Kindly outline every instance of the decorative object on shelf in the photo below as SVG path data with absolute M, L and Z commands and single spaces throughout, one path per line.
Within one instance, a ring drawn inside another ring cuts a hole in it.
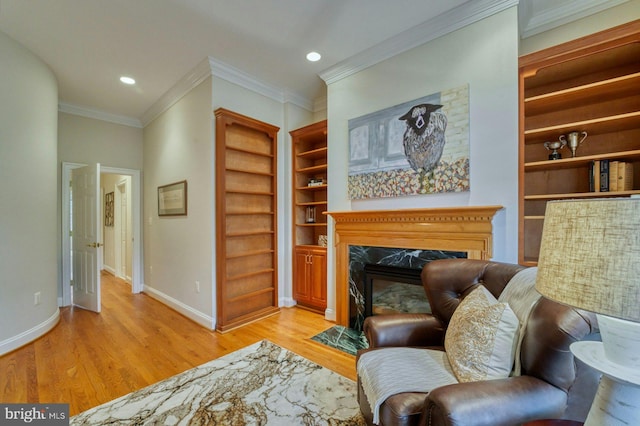
M 325 182 L 323 178 L 310 178 L 308 181 L 308 185 L 309 187 L 320 186 L 325 184 Z
M 561 303 L 597 313 L 602 338 L 602 342 L 583 341 L 571 344 L 571 350 L 574 355 L 603 374 L 596 396 L 586 421 L 585 425 L 640 424 L 640 315 L 639 301 L 640 293 L 640 199 L 630 198 L 610 198 L 604 199 L 551 201 L 547 205 L 541 243 L 536 288 L 543 296 Z
M 187 180 L 178 182 L 158 187 L 158 216 L 168 216 L 187 215 Z
M 561 135 L 559 139 L 565 142 L 571 150 L 572 154 L 572 157 L 576 157 L 576 151 L 578 146 L 582 144 L 587 137 L 587 132 L 585 131 L 582 132 L 574 131 L 565 136 L 566 135 Z
M 567 144 L 566 140 L 563 140 L 564 135 L 560 135 L 560 140 L 556 141 L 546 141 L 543 146 L 548 150 L 552 150 L 552 153 L 548 155 L 549 160 L 557 160 L 562 158 L 558 150 L 563 148 Z
M 110 192 L 105 195 L 105 219 L 104 226 L 109 227 L 114 227 L 114 192 Z
M 318 238 L 318 245 L 322 247 L 327 247 L 328 239 L 327 235 L 319 235 Z
M 305 222 L 308 223 L 315 223 L 316 221 L 316 207 L 312 206 L 307 206 L 306 211 Z
M 361 199 L 406 196 L 412 195 L 469 191 L 469 86 L 465 85 L 429 95 L 349 120 L 349 159 L 348 194 L 350 199 Z

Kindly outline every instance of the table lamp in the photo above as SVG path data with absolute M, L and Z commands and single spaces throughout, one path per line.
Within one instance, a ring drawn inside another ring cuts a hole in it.
M 571 345 L 571 351 L 579 359 L 602 373 L 596 396 L 584 425 L 640 425 L 640 198 L 609 198 L 600 199 L 551 201 L 547 203 L 539 256 L 536 288 L 543 296 L 563 304 L 596 313 L 603 342 L 576 342 Z

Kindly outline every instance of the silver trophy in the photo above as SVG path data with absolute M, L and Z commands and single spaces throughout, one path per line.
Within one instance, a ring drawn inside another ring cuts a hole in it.
M 572 153 L 572 157 L 576 157 L 576 150 L 579 145 L 582 144 L 587 137 L 587 132 L 585 131 L 581 132 L 575 131 L 570 133 L 566 136 L 562 134 L 559 138 L 560 141 L 564 141 L 570 148 Z
M 559 140 L 550 142 L 550 141 L 545 142 L 544 145 L 547 150 L 551 150 L 553 152 L 548 156 L 549 160 L 556 160 L 561 159 L 561 155 L 558 150 L 563 148 L 567 144 L 566 140 L 563 140 L 564 135 L 562 135 Z

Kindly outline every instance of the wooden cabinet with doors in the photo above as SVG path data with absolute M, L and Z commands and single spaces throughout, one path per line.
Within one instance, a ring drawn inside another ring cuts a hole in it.
M 324 313 L 326 306 L 326 288 L 327 284 L 326 257 L 327 218 L 326 214 L 327 206 L 327 122 L 325 120 L 290 132 L 292 141 L 293 187 L 293 242 L 294 250 L 293 275 L 294 279 L 293 286 L 294 299 L 301 306 Z
M 294 279 L 293 296 L 297 303 L 310 309 L 323 313 L 326 308 L 327 300 L 327 272 L 326 249 L 301 246 L 297 246 L 294 251 L 295 260 L 294 261 Z
M 216 228 L 217 330 L 223 332 L 257 319 L 278 312 L 277 269 L 277 157 L 276 152 L 278 127 L 223 109 L 216 109 L 216 120 Z
M 560 199 L 628 196 L 640 193 L 640 21 L 633 22 L 521 57 L 519 63 L 520 152 L 519 157 L 519 263 L 533 267 L 537 262 L 547 201 Z M 623 162 L 632 168 L 632 188 L 603 192 L 593 184 L 593 177 L 599 178 L 598 161 Z M 549 143 L 566 139 L 571 132 L 585 140 L 577 146 L 574 157 L 567 145 L 559 149 L 560 159 L 550 159 Z

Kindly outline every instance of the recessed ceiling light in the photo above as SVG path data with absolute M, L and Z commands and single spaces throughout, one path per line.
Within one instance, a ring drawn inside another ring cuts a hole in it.
M 308 53 L 306 57 L 308 61 L 314 62 L 318 61 L 321 59 L 321 55 L 317 52 L 313 51 L 309 53 Z
M 120 81 L 125 84 L 130 85 L 136 84 L 134 83 L 137 82 L 133 78 L 125 76 L 121 76 L 123 77 L 120 77 Z

